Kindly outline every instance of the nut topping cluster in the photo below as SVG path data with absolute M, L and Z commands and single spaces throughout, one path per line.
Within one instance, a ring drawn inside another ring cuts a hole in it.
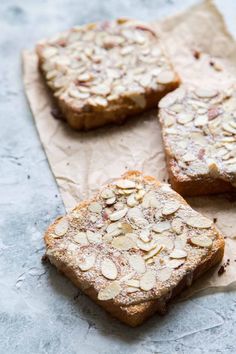
M 71 213 L 57 221 L 51 232 L 53 244 L 48 252 L 66 255 L 68 262 L 73 262 L 75 269 L 84 280 L 96 289 L 99 300 L 113 300 L 120 304 L 126 305 L 157 297 L 159 293 L 176 285 L 183 276 L 192 272 L 202 259 L 214 245 L 216 233 L 211 221 L 198 213 L 185 203 L 182 198 L 167 185 L 158 183 L 153 179 L 148 179 L 137 173 L 133 173 L 113 182 L 102 189 L 94 199 L 87 204 L 75 208 Z
M 190 88 L 180 87 L 180 88 L 164 97 L 159 104 L 160 110 L 159 114 L 162 125 L 162 132 L 167 153 L 176 161 L 178 173 L 194 178 L 201 176 L 210 176 L 214 178 L 222 178 L 236 186 L 236 92 L 235 87 L 220 91 L 210 88 Z
M 165 54 L 154 31 L 145 24 L 134 21 L 121 19 L 117 21 L 86 25 L 74 28 L 49 41 L 42 41 L 37 48 L 40 58 L 40 63 L 48 84 L 53 91 L 55 96 L 65 101 L 79 111 L 87 111 L 97 107 L 104 110 L 110 103 L 115 102 L 119 99 L 128 100 L 130 104 L 143 108 L 147 105 L 145 96 L 146 92 L 163 90 L 165 86 L 176 80 L 175 74 Z

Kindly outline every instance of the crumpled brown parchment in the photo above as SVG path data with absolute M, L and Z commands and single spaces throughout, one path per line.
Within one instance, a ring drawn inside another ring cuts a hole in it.
M 40 137 L 53 173 L 59 186 L 64 203 L 67 210 L 74 206 L 81 200 L 86 199 L 97 191 L 101 185 L 131 169 L 141 170 L 146 174 L 155 176 L 161 181 L 167 178 L 164 155 L 162 146 L 160 130 L 155 111 L 131 119 L 124 125 L 104 128 L 88 133 L 81 133 L 73 131 L 63 122 L 52 118 L 51 111 L 53 104 L 48 91 L 44 84 L 37 67 L 37 58 L 34 52 L 26 50 L 23 54 L 24 78 L 25 89 Z M 212 2 L 206 1 L 172 18 L 153 24 L 160 32 L 166 44 L 167 49 L 178 72 L 185 83 L 201 82 L 203 84 L 209 81 L 217 85 L 234 81 L 236 73 L 236 44 L 227 31 L 223 18 Z M 236 201 L 231 201 L 229 195 L 205 197 L 188 198 L 188 202 L 196 209 L 211 218 L 217 218 L 216 224 L 226 237 L 226 249 L 223 264 L 230 258 L 230 264 L 222 275 L 218 275 L 219 266 L 209 272 L 195 283 L 183 296 L 189 297 L 192 293 L 202 290 L 213 291 L 236 287 Z

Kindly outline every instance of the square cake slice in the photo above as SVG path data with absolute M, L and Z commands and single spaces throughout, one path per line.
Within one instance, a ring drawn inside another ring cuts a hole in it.
M 120 19 L 115 21 L 91 24 L 75 27 L 53 39 L 42 41 L 38 44 L 36 49 L 39 59 L 39 65 L 45 79 L 56 99 L 64 118 L 72 128 L 80 130 L 87 130 L 111 123 L 122 123 L 128 116 L 143 112 L 156 106 L 157 102 L 166 94 L 176 88 L 179 83 L 179 79 L 163 49 L 162 45 L 157 35 L 150 26 L 133 20 Z
M 219 193 L 231 191 L 236 191 L 236 92 L 235 87 L 224 89 L 192 87 L 181 87 L 169 94 L 159 102 L 159 117 L 162 128 L 162 133 L 170 181 L 173 188 L 182 195 L 191 196 Z
M 50 226 L 45 235 L 46 255 L 52 263 L 98 304 L 120 320 L 132 326 L 137 326 L 154 313 L 164 313 L 168 302 L 184 288 L 203 273 L 222 259 L 224 250 L 224 240 L 215 227 L 212 221 L 193 210 L 184 200 L 166 184 L 162 184 L 152 177 L 146 176 L 136 171 L 131 171 L 102 188 L 93 199 L 81 203 L 67 215 L 59 218 Z

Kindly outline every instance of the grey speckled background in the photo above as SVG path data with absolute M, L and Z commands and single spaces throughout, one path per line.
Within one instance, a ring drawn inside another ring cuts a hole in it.
M 107 1 L 91 0 L 43 0 L 39 1 L 27 0 L 1 0 L 0 7 L 0 173 L 0 353 L 21 353 L 25 354 L 52 353 L 62 354 L 123 353 L 162 353 L 166 354 L 181 353 L 191 354 L 206 353 L 236 353 L 236 292 L 221 293 L 195 298 L 172 306 L 169 315 L 163 318 L 156 316 L 140 328 L 130 329 L 111 318 L 95 305 L 52 268 L 41 264 L 41 257 L 44 252 L 42 235 L 49 222 L 64 211 L 63 205 L 43 151 L 24 95 L 21 78 L 20 50 L 32 47 L 38 39 L 74 25 L 90 21 L 121 16 L 130 16 L 146 20 L 164 16 L 175 12 L 177 8 L 183 8 L 194 1 L 134 0 Z M 233 1 L 225 0 L 223 8 L 228 18 L 236 23 L 232 6 Z

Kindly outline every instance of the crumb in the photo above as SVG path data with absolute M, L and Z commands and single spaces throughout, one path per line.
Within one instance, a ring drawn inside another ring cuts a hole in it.
M 44 254 L 41 259 L 41 262 L 44 264 L 48 262 L 48 258 L 47 258 L 46 254 Z
M 217 222 L 217 218 L 213 218 L 213 222 L 216 223 Z
M 194 58 L 197 60 L 199 59 L 201 54 L 200 51 L 196 50 L 194 50 L 193 53 Z
M 58 120 L 62 120 L 63 118 L 62 114 L 59 110 L 58 108 L 52 108 L 51 110 L 51 114 L 54 118 Z
M 223 264 L 219 269 L 218 272 L 218 276 L 220 276 L 225 272 L 225 268 Z

